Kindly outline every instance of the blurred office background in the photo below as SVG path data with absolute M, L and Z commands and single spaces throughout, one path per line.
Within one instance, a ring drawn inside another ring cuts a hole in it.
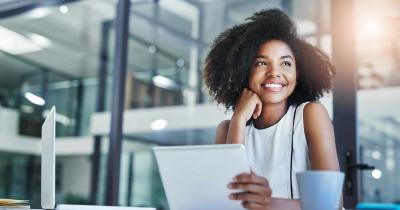
M 108 156 L 112 74 L 114 61 L 116 0 L 49 0 L 47 5 L 17 10 L 18 5 L 38 1 L 15 0 L 0 0 L 0 197 L 30 199 L 32 207 L 40 208 L 40 130 L 46 114 L 53 104 L 57 107 L 57 145 L 56 198 L 58 203 L 83 204 L 104 204 L 106 195 L 107 160 Z M 274 7 L 284 9 L 296 22 L 299 34 L 310 43 L 323 49 L 330 56 L 332 52 L 331 18 L 336 16 L 331 13 L 331 5 L 334 0 L 131 0 L 128 51 L 128 64 L 125 90 L 123 146 L 122 145 L 119 205 L 128 206 L 152 206 L 162 209 L 168 209 L 167 203 L 157 167 L 151 149 L 155 145 L 185 145 L 213 143 L 216 125 L 223 119 L 229 119 L 230 113 L 210 102 L 202 82 L 203 61 L 214 38 L 225 29 L 235 24 L 243 22 L 246 17 L 261 9 Z M 362 202 L 395 203 L 400 201 L 400 88 L 400 0 L 353 0 L 357 75 L 357 136 L 361 162 L 376 166 L 375 170 L 362 172 L 360 190 Z M 321 100 L 333 117 L 332 98 L 330 93 Z M 105 84 L 100 89 L 99 78 L 105 72 Z

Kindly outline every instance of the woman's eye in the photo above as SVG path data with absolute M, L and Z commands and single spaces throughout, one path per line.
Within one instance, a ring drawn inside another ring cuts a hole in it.
M 255 65 L 258 66 L 267 65 L 267 63 L 263 61 L 259 61 L 258 63 L 257 61 Z
M 292 66 L 292 63 L 288 61 L 286 61 L 282 63 L 283 66 L 290 67 Z

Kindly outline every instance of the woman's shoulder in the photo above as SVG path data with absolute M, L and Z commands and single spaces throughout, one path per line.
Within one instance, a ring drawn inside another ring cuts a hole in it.
M 296 114 L 295 115 L 296 121 L 295 123 L 301 125 L 299 124 L 303 125 L 309 122 L 314 123 L 319 122 L 317 121 L 329 119 L 329 116 L 326 109 L 325 108 L 321 103 L 314 101 L 309 101 L 301 104 L 297 106 Z
M 307 111 L 307 114 L 317 112 L 317 113 L 319 112 L 326 111 L 325 106 L 320 103 L 316 101 L 308 101 L 297 105 L 292 105 L 293 109 L 297 109 L 296 113 L 297 112 L 301 110 L 304 114 L 305 116 Z
M 304 108 L 303 115 L 304 129 L 306 133 L 306 134 L 312 132 L 316 130 L 325 130 L 332 125 L 331 124 L 331 123 L 329 115 L 325 107 L 321 103 L 315 102 L 309 102 Z
M 325 115 L 327 114 L 327 111 L 325 107 L 321 103 L 313 101 L 314 102 L 309 102 L 303 103 L 304 105 L 303 114 L 305 119 L 306 118 L 315 117 Z

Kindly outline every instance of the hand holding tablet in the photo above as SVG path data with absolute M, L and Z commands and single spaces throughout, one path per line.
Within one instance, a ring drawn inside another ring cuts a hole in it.
M 250 169 L 248 165 L 244 146 L 240 144 L 229 144 L 227 145 L 217 145 L 185 146 L 155 147 L 153 149 L 156 157 L 170 209 L 173 210 L 219 210 L 224 209 L 235 210 L 244 209 L 241 204 L 240 200 L 233 200 L 229 199 L 229 195 L 243 190 L 235 191 L 226 187 L 233 179 L 236 175 L 244 173 L 249 173 Z
M 239 192 L 230 194 L 229 198 L 233 200 L 237 200 L 242 201 L 243 206 L 249 209 L 266 209 L 270 205 L 272 192 L 267 179 L 263 177 L 256 175 L 251 169 L 251 173 L 243 173 L 238 175 L 234 177 L 234 179 L 228 186 L 229 189 L 238 189 L 243 191 Z

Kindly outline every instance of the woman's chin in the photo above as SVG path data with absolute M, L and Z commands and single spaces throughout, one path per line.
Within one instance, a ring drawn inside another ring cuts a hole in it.
M 274 105 L 284 103 L 288 100 L 287 99 L 277 98 L 273 98 L 270 97 L 266 98 L 261 98 L 262 104 L 265 105 Z

